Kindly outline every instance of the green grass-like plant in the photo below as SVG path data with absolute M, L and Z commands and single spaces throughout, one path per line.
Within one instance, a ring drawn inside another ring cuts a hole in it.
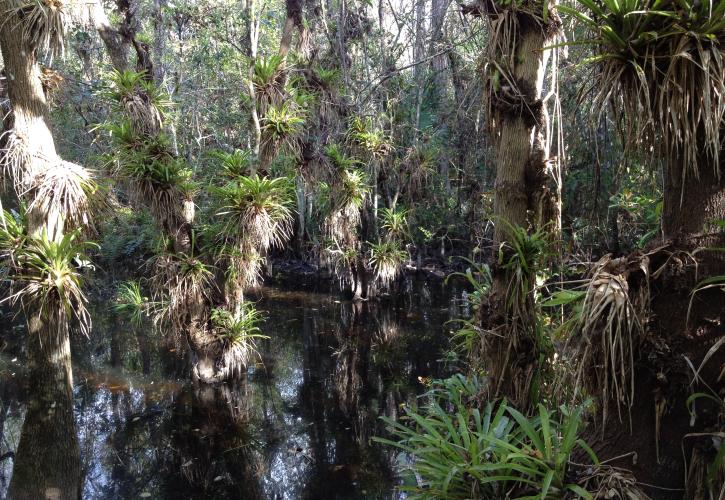
M 597 459 L 590 447 L 578 437 L 582 422 L 582 408 L 550 410 L 539 404 L 533 417 L 527 417 L 504 402 L 488 402 L 479 407 L 475 398 L 481 391 L 481 384 L 476 380 L 457 375 L 449 379 L 434 382 L 432 389 L 426 396 L 428 403 L 418 410 L 406 408 L 404 417 L 398 421 L 383 417 L 394 439 L 374 438 L 378 442 L 400 449 L 406 458 L 403 469 L 411 473 L 402 489 L 413 498 L 425 499 L 520 498 L 532 499 L 565 498 L 567 494 L 587 498 L 593 497 L 571 479 L 572 455 L 577 448 L 584 450 L 596 465 Z

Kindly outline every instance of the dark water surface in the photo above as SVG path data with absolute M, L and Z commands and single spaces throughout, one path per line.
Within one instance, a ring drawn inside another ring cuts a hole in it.
M 258 499 L 399 498 L 395 473 L 396 454 L 370 441 L 372 436 L 385 434 L 379 416 L 399 417 L 402 405 L 414 403 L 429 377 L 443 374 L 449 319 L 462 316 L 455 293 L 441 291 L 441 285 L 416 284 L 404 298 L 375 304 L 346 302 L 333 295 L 264 288 L 254 298 L 268 317 L 261 330 L 271 338 L 261 344 L 263 362 L 251 370 L 247 381 L 232 385 L 205 387 L 193 386 L 157 336 L 149 330 L 137 335 L 115 318 L 108 303 L 96 304 L 92 338 L 75 338 L 73 349 L 74 374 L 73 419 L 46 418 L 40 428 L 68 426 L 54 431 L 79 436 L 82 498 L 213 498 Z M 32 395 L 23 388 L 22 352 L 15 355 L 6 340 L 0 347 L 0 456 L 17 450 Z M 43 473 L 36 468 L 65 470 L 65 458 L 25 464 L 8 457 L 0 460 L 0 499 L 6 494 L 14 468 Z

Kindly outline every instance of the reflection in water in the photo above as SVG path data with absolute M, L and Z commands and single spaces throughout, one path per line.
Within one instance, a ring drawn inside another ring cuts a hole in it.
M 41 347 L 37 338 L 29 340 L 29 349 L 34 360 L 29 375 L 29 392 L 32 396 L 27 403 L 27 409 L 18 446 L 15 454 L 11 480 L 8 491 L 8 499 L 16 500 L 25 499 L 73 500 L 79 498 L 81 490 L 81 466 L 79 445 L 74 416 L 69 359 L 56 359 L 54 363 L 45 362 Z M 53 342 L 47 336 L 44 342 Z
M 44 474 L 54 463 L 79 470 L 74 474 L 69 468 L 64 478 L 82 478 L 83 498 L 206 498 L 279 499 L 395 498 L 395 455 L 372 442 L 370 437 L 385 433 L 379 415 L 397 416 L 401 404 L 411 404 L 424 387 L 417 379 L 439 375 L 441 352 L 448 346 L 443 326 L 453 313 L 451 299 L 438 297 L 436 291 L 421 287 L 404 303 L 378 304 L 341 302 L 334 297 L 266 288 L 259 293 L 257 307 L 268 312 L 262 332 L 272 338 L 261 346 L 263 363 L 253 369 L 248 378 L 233 385 L 206 387 L 189 384 L 178 369 L 169 368 L 162 343 L 149 332 L 127 332 L 110 317 L 97 313 L 92 341 L 79 339 L 74 349 L 76 380 L 73 396 L 79 441 L 62 446 L 66 457 L 81 455 L 83 461 L 60 461 L 58 454 L 39 457 L 53 463 L 29 465 L 27 474 Z M 72 440 L 76 436 L 71 405 L 53 407 L 54 424 L 43 423 L 43 430 L 57 439 Z M 22 406 L 20 397 L 0 391 L 3 402 L 0 409 L 14 416 L 0 420 L 19 426 L 22 414 L 4 409 Z M 28 402 L 24 430 L 16 460 L 19 464 L 27 427 L 39 425 L 32 413 L 42 400 L 33 396 Z M 15 474 L 12 483 L 35 484 L 37 479 Z M 0 499 L 4 493 L 3 468 L 0 462 Z M 33 439 L 51 439 L 40 432 Z M 0 378 L 9 375 L 0 365 Z

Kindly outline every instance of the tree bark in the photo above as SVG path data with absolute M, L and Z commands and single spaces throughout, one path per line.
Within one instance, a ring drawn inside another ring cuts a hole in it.
M 690 173 L 682 181 L 682 172 L 686 169 L 684 165 L 670 165 L 664 176 L 662 227 L 664 238 L 673 242 L 676 246 L 688 249 L 700 247 L 725 247 L 725 229 L 712 223 L 717 220 L 725 220 L 725 172 L 723 168 L 725 164 L 725 151 L 721 151 L 720 156 L 719 179 L 712 162 L 703 156 L 699 162 L 699 176 L 696 177 Z
M 489 128 L 496 146 L 496 177 L 494 187 L 494 207 L 495 223 L 493 257 L 498 260 L 499 248 L 503 248 L 506 260 L 513 251 L 509 246 L 501 247 L 510 238 L 509 226 L 518 226 L 527 230 L 545 224 L 548 212 L 541 209 L 543 186 L 546 181 L 546 161 L 542 130 L 544 123 L 542 92 L 546 66 L 545 47 L 551 35 L 556 32 L 558 19 L 551 15 L 549 24 L 542 25 L 540 20 L 522 10 L 487 11 L 484 4 L 475 13 L 489 16 L 492 36 L 490 57 L 496 64 L 490 63 L 488 80 Z M 531 392 L 540 371 L 533 296 L 535 270 L 528 269 L 524 290 L 511 290 L 511 274 L 495 262 L 492 270 L 493 285 L 486 317 L 481 317 L 484 328 L 490 331 L 482 340 L 483 365 L 489 374 L 489 394 L 494 397 L 505 397 L 514 405 L 526 412 L 534 403 Z M 513 294 L 517 295 L 518 308 L 512 310 Z M 533 9 L 541 8 L 539 4 L 531 4 Z
M 29 391 L 30 397 L 13 468 L 13 473 L 8 492 L 8 500 L 34 500 L 38 499 L 67 500 L 76 500 L 80 498 L 82 485 L 80 451 L 73 413 L 73 397 L 70 380 L 71 369 L 70 360 L 70 346 L 67 334 L 64 338 L 50 337 L 40 342 L 39 336 L 30 336 L 29 341 L 29 357 L 31 362 Z M 49 356 L 56 357 L 60 355 L 62 359 L 49 362 Z

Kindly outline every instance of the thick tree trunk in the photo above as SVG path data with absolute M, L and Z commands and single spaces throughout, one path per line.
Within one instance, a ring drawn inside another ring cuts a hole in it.
M 555 31 L 553 26 L 542 26 L 540 22 L 522 11 L 500 13 L 478 10 L 479 15 L 485 13 L 491 16 L 491 29 L 496 35 L 491 56 L 498 65 L 489 69 L 488 92 L 489 105 L 492 115 L 489 121 L 496 148 L 496 170 L 494 208 L 495 217 L 494 259 L 498 259 L 498 248 L 510 238 L 509 226 L 518 226 L 529 229 L 543 224 L 540 193 L 545 179 L 546 159 L 542 145 L 543 107 L 541 99 L 546 64 L 544 48 L 548 40 L 547 32 Z M 496 397 L 504 396 L 513 404 L 525 410 L 532 404 L 531 391 L 539 371 L 539 350 L 536 340 L 533 290 L 510 290 L 512 277 L 498 265 L 493 266 L 493 287 L 488 310 L 489 316 L 480 319 L 490 332 L 483 340 L 483 365 L 489 374 L 490 382 L 489 392 Z M 518 308 L 512 311 L 512 294 L 517 294 Z M 520 286 L 533 287 L 532 276 L 528 283 Z M 506 248 L 503 253 L 509 255 L 512 250 Z
M 683 183 L 682 178 L 683 165 L 679 165 L 675 168 L 668 168 L 664 179 L 662 225 L 664 239 L 673 242 L 676 246 L 688 249 L 700 247 L 725 247 L 725 229 L 712 223 L 717 220 L 725 220 L 725 152 L 721 152 L 719 178 L 711 161 L 704 158 L 699 162 L 699 178 L 689 173 Z
M 50 498 L 75 499 L 80 497 L 80 454 L 73 416 L 71 359 L 68 325 L 50 324 L 37 305 L 30 303 L 25 310 L 28 329 L 28 358 L 30 373 L 30 399 L 18 449 L 8 495 L 12 499 Z M 15 184 L 23 187 L 20 193 L 27 203 L 33 199 L 37 182 L 47 169 L 59 161 L 50 129 L 46 120 L 48 109 L 41 81 L 36 51 L 22 36 L 22 20 L 15 15 L 0 22 L 0 47 L 8 76 L 7 87 L 12 113 L 11 123 L 14 136 L 26 154 L 22 163 L 17 165 Z M 43 233 L 55 240 L 62 238 L 65 222 L 64 213 L 45 213 L 37 203 L 27 215 L 28 233 L 37 236 Z M 15 6 L 16 2 L 6 1 L 0 3 L 0 9 L 6 13 Z
M 34 47 L 29 46 L 22 36 L 22 21 L 16 15 L 0 23 L 0 47 L 5 65 L 5 72 L 8 77 L 6 84 L 12 113 L 9 123 L 17 143 L 24 151 L 22 163 L 17 165 L 15 183 L 21 188 L 20 193 L 27 204 L 33 200 L 36 182 L 48 168 L 60 160 L 57 155 L 52 134 L 47 122 L 48 107 L 40 78 L 41 74 Z M 59 372 L 67 372 L 61 380 L 70 388 L 71 380 L 67 325 L 48 324 L 37 305 L 28 304 L 25 311 L 27 319 L 29 340 L 31 344 L 42 338 L 44 345 L 35 361 L 48 363 Z M 44 233 L 51 239 L 58 240 L 62 238 L 64 227 L 64 214 L 56 212 L 46 213 L 38 202 L 27 214 L 28 234 L 37 236 Z M 15 1 L 0 2 L 0 9 L 6 11 L 14 7 Z
M 80 452 L 73 411 L 73 397 L 71 387 L 70 347 L 67 335 L 63 338 L 51 337 L 43 339 L 42 345 L 38 336 L 30 336 L 29 341 L 30 374 L 29 401 L 14 464 L 8 495 L 9 500 L 33 499 L 76 500 L 81 497 L 82 486 Z

